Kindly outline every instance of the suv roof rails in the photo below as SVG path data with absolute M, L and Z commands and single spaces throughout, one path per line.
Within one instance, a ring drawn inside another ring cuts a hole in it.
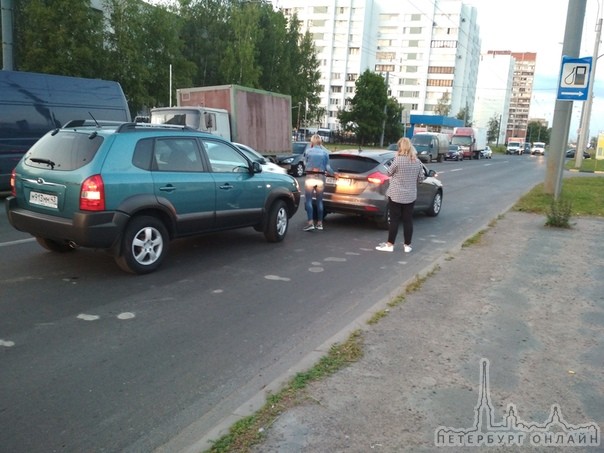
M 94 126 L 98 127 L 107 126 L 118 126 L 124 123 L 123 121 L 98 120 L 89 119 L 79 119 L 73 120 L 67 122 L 62 128 L 69 128 L 87 126 Z
M 122 123 L 118 128 L 116 132 L 119 133 L 124 132 L 128 132 L 153 129 L 158 130 L 190 131 L 201 132 L 188 126 L 180 125 L 169 124 L 151 123 Z

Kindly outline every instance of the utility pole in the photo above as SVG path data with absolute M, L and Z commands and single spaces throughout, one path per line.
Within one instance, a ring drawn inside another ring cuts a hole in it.
M 388 99 L 389 77 L 389 72 L 386 72 L 385 84 L 387 97 L 386 98 L 386 102 L 384 106 L 384 117 L 382 125 L 382 131 L 380 139 L 380 148 L 382 148 L 384 143 L 385 130 L 386 120 L 387 111 Z
M 591 118 L 591 109 L 593 101 L 593 86 L 595 82 L 596 63 L 598 58 L 599 46 L 601 36 L 602 18 L 599 18 L 596 27 L 596 38 L 594 46 L 594 51 L 589 79 L 587 99 L 584 103 L 581 118 L 580 130 L 575 157 L 575 168 L 580 170 L 583 157 L 583 151 L 587 148 L 587 144 L 589 139 L 589 126 Z
M 564 162 L 564 152 L 567 145 L 572 111 L 572 101 L 568 101 L 556 100 L 552 128 L 549 157 L 546 162 L 546 172 L 544 184 L 544 192 L 553 196 L 556 201 L 561 191 L 562 177 Z M 579 56 L 583 24 L 587 0 L 569 0 L 565 32 L 562 52 L 562 56 L 577 57 Z

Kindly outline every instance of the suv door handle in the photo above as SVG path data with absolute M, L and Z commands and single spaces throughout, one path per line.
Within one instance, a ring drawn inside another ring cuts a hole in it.
M 226 184 L 219 186 L 220 189 L 229 190 L 233 189 L 234 188 L 230 183 L 226 183 Z
M 159 188 L 160 191 L 168 192 L 172 192 L 177 189 L 171 184 L 169 184 L 165 186 Z

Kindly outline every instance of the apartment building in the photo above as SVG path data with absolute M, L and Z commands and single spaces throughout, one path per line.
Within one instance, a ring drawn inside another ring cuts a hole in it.
M 433 114 L 441 103 L 449 105 L 448 114 L 455 117 L 463 108 L 469 113 L 473 112 L 480 57 L 480 41 L 475 8 L 464 4 L 461 0 L 401 0 L 396 2 L 389 0 L 280 0 L 274 3 L 288 18 L 296 14 L 302 24 L 303 32 L 307 30 L 312 34 L 316 47 L 322 76 L 320 82 L 322 86 L 321 105 L 327 113 L 318 126 L 338 129 L 337 112 L 346 108 L 347 99 L 353 97 L 356 79 L 367 69 L 383 74 L 388 84 L 389 95 L 395 97 L 410 114 Z
M 506 132 L 508 128 L 508 121 L 513 83 L 515 60 L 511 54 L 501 54 L 486 53 L 481 56 L 479 69 L 474 111 L 472 117 L 474 126 L 488 129 L 492 118 L 499 122 L 498 134 L 495 140 L 496 145 L 506 143 Z
M 531 99 L 533 86 L 536 62 L 536 53 L 530 52 L 523 52 L 501 51 L 492 50 L 487 53 L 495 55 L 511 55 L 515 60 L 512 90 L 506 133 L 506 140 L 510 137 L 525 137 L 527 132 Z

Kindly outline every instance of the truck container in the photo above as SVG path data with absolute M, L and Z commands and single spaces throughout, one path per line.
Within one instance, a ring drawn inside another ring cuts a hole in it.
M 447 134 L 428 132 L 422 132 L 414 135 L 411 139 L 411 141 L 417 151 L 418 157 L 422 162 L 431 163 L 434 159 L 441 163 L 444 159 L 449 149 L 449 138 Z
M 131 118 L 126 98 L 119 83 L 114 81 L 63 76 L 28 72 L 2 70 L 0 74 L 0 191 L 10 190 L 10 174 L 25 152 L 40 138 L 52 129 L 58 128 L 72 120 L 89 119 L 130 122 Z
M 451 139 L 451 144 L 459 145 L 463 152 L 464 159 L 480 159 L 482 151 L 486 148 L 487 142 L 487 138 L 486 129 L 473 127 L 456 127 Z
M 177 107 L 151 109 L 151 122 L 183 124 L 218 135 L 229 140 L 247 145 L 264 155 L 272 155 L 291 153 L 291 96 L 235 85 L 223 85 L 177 89 Z

